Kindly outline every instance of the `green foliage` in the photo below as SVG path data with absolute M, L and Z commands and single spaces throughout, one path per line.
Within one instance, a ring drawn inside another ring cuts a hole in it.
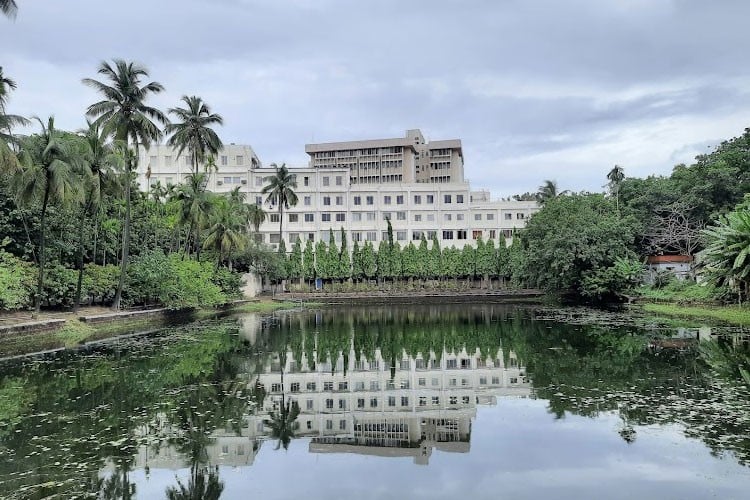
M 338 274 L 341 279 L 349 279 L 352 275 L 352 265 L 348 249 L 346 235 L 344 228 L 342 226 L 341 231 L 341 248 L 339 254 L 338 260 L 339 264 L 339 270 Z
M 24 309 L 29 307 L 33 304 L 32 296 L 34 287 L 36 271 L 33 265 L 20 259 L 1 249 L 0 250 L 0 310 L 7 310 Z
M 426 272 L 429 277 L 436 278 L 443 276 L 443 257 L 440 245 L 437 238 L 434 234 L 431 240 L 431 246 L 429 252 L 429 258 Z
M 716 225 L 705 230 L 704 234 L 707 242 L 706 248 L 698 254 L 698 262 L 702 264 L 707 281 L 718 287 L 724 287 L 738 294 L 741 301 L 750 295 L 750 211 L 747 207 L 748 201 L 736 210 L 719 219 Z
M 315 254 L 312 241 L 308 239 L 306 242 L 304 252 L 302 266 L 302 273 L 305 280 L 311 280 L 315 278 L 316 273 L 315 258 Z
M 329 256 L 327 244 L 321 240 L 315 245 L 315 276 L 325 279 L 331 279 L 330 271 L 331 267 L 329 261 Z
M 660 286 L 654 284 L 650 286 L 643 286 L 637 289 L 637 294 L 647 300 L 676 302 L 681 303 L 704 302 L 712 302 L 720 298 L 719 290 L 713 286 L 707 283 L 696 283 L 690 280 L 678 280 L 670 271 L 671 279 Z
M 365 278 L 371 279 L 376 277 L 377 269 L 377 259 L 374 248 L 371 241 L 367 241 L 364 246 L 362 252 L 362 267 L 363 273 Z
M 417 249 L 412 242 L 409 242 L 405 249 L 401 252 L 402 268 L 403 277 L 408 278 L 420 277 L 420 268 Z
M 643 265 L 637 260 L 621 258 L 617 258 L 612 266 L 605 268 L 600 268 L 584 276 L 581 286 L 581 295 L 594 302 L 614 302 L 622 300 L 622 295 L 631 290 L 641 282 L 643 274 Z
M 303 275 L 303 266 L 301 241 L 299 238 L 294 242 L 292 250 L 287 263 L 287 274 L 290 279 L 300 279 Z
M 577 300 L 590 300 L 598 295 L 594 281 L 600 285 L 606 282 L 615 283 L 614 275 L 610 276 L 605 270 L 615 265 L 618 259 L 630 259 L 634 257 L 635 233 L 636 224 L 630 217 L 619 217 L 612 201 L 596 194 L 580 194 L 555 198 L 550 201 L 530 219 L 525 229 L 518 235 L 524 251 L 523 276 L 527 284 Z M 588 287 L 584 281 L 589 278 Z
M 355 240 L 353 244 L 352 257 L 351 255 L 352 267 L 352 279 L 359 280 L 363 278 L 365 273 L 364 273 L 362 249 L 359 246 L 358 241 Z

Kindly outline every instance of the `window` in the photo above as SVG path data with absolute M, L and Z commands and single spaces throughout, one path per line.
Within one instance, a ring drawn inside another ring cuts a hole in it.
M 326 430 L 332 430 L 333 428 L 333 424 L 332 420 L 328 419 L 330 420 L 326 420 Z
M 311 196 L 305 196 L 304 199 L 304 205 L 309 206 L 311 205 Z
M 432 404 L 435 405 L 439 405 L 440 403 L 440 398 L 437 396 L 432 396 Z
M 305 223 L 306 222 L 314 222 L 314 214 L 310 213 L 306 213 L 304 216 Z
M 380 385 L 378 381 L 370 381 L 370 389 L 371 391 L 375 391 L 380 390 Z
M 270 214 L 270 219 L 269 217 L 270 222 L 274 223 L 278 223 L 279 221 L 279 214 Z
M 414 221 L 417 222 L 421 222 L 422 220 L 422 215 L 420 214 L 415 214 L 414 217 Z
M 315 233 L 307 233 L 308 237 L 307 235 L 308 242 L 309 241 L 313 242 L 314 241 Z
M 236 164 L 239 165 L 243 165 L 244 159 L 245 158 L 241 155 L 237 155 L 236 158 Z
M 422 199 L 421 195 L 414 195 L 414 204 L 420 204 L 422 203 Z
M 421 231 L 417 230 L 413 230 L 412 233 L 412 240 L 416 241 L 421 240 L 422 237 L 424 233 Z M 417 360 L 420 361 L 422 360 Z
M 396 237 L 397 241 L 405 241 L 407 238 L 407 231 L 397 231 L 396 233 L 397 239 Z
M 386 205 L 390 205 L 391 203 L 391 197 L 390 195 L 386 195 L 385 197 L 384 195 L 384 204 Z
M 366 200 L 367 205 L 373 205 L 374 203 L 374 197 L 372 196 L 368 196 L 367 195 Z
M 491 239 L 495 239 L 496 237 L 496 230 L 493 229 L 489 231 L 489 238 Z
M 330 196 L 324 196 L 323 199 L 323 205 L 326 206 L 330 206 L 331 204 L 331 200 Z
M 263 185 L 263 178 L 261 177 L 255 177 L 255 183 L 256 187 L 259 187 Z
M 448 369 L 456 369 L 457 367 L 457 360 L 455 359 L 448 359 L 446 365 Z
M 504 219 L 507 220 L 512 220 L 512 214 L 508 213 L 505 213 L 504 215 Z
M 480 377 L 479 381 L 480 385 L 487 385 L 487 378 L 485 375 L 484 377 Z
M 330 184 L 330 178 L 328 176 L 324 176 L 323 179 L 323 186 L 329 186 Z
M 371 221 L 377 220 L 376 219 L 376 213 L 374 212 L 368 212 L 366 215 L 366 220 Z
M 271 386 L 271 392 L 280 392 L 281 390 L 281 384 L 279 383 L 273 383 Z
M 434 195 L 428 194 L 430 195 L 426 195 L 426 203 L 429 204 L 433 204 L 434 202 Z
M 346 430 L 346 420 L 340 420 L 339 425 L 339 429 L 342 430 Z
M 377 408 L 378 404 L 378 399 L 373 397 L 373 398 L 370 399 L 370 407 L 373 408 Z
M 342 399 L 339 399 L 339 403 L 338 408 L 344 410 L 346 409 L 346 400 Z
M 343 196 L 336 196 L 336 205 L 339 206 L 343 205 Z
M 459 194 L 457 195 L 456 196 L 456 202 L 461 204 L 464 203 L 464 195 L 460 194 Z
M 255 200 L 256 205 L 262 205 L 262 198 L 261 196 L 257 196 L 256 195 Z
M 334 401 L 332 398 L 328 398 L 327 400 L 326 398 L 326 409 L 333 409 L 334 405 Z
M 492 384 L 494 385 L 498 385 L 500 384 L 500 380 L 499 377 L 495 376 L 493 376 L 492 379 Z
M 338 390 L 340 391 L 344 391 L 348 390 L 348 382 L 339 382 L 338 385 Z
M 354 196 L 353 200 L 353 204 L 356 206 L 362 205 L 361 204 L 361 196 Z
M 427 221 L 430 222 L 434 222 L 435 218 L 435 214 L 428 214 L 427 217 Z
M 352 220 L 356 222 L 361 221 L 362 219 L 362 213 L 358 212 L 354 212 L 353 214 L 352 212 Z
M 336 175 L 335 182 L 337 186 L 341 186 L 342 184 L 342 176 L 337 176 Z
M 394 396 L 388 396 L 388 406 L 391 407 L 395 407 L 396 405 L 396 397 Z
M 299 218 L 299 214 L 289 214 L 289 221 L 290 223 L 294 223 L 298 222 Z
M 226 166 L 228 163 L 228 158 L 226 155 L 222 155 L 220 158 L 220 163 L 222 166 Z
M 406 396 L 402 396 L 401 399 L 401 406 L 409 406 L 409 398 Z
M 377 232 L 375 231 L 369 231 L 366 233 L 366 237 L 367 241 L 376 241 L 377 239 Z
M 402 195 L 397 195 L 396 198 L 396 203 L 400 205 L 400 204 L 404 204 L 404 196 Z
M 357 408 L 361 408 L 359 409 L 365 408 L 365 399 L 363 398 L 358 398 L 357 403 Z
M 444 214 L 444 220 L 447 221 L 451 221 L 452 219 L 452 214 L 448 213 Z
M 525 214 L 523 213 L 517 213 L 516 216 L 517 219 L 521 220 L 525 218 Z
M 382 214 L 383 220 L 388 220 L 392 219 L 392 215 L 391 212 L 383 212 Z
M 463 240 L 467 239 L 467 231 L 465 230 L 457 230 L 456 232 L 458 241 L 459 240 Z
M 324 382 L 324 391 L 332 391 L 333 389 L 333 382 Z
M 170 156 L 165 156 L 164 158 L 164 162 L 165 166 L 170 167 L 172 163 L 172 157 Z
M 470 397 L 468 396 L 462 396 L 462 403 L 465 404 L 469 404 L 470 402 Z
M 362 391 L 366 388 L 365 387 L 364 381 L 359 381 L 355 382 L 355 390 L 358 391 Z
M 434 376 L 431 380 L 431 385 L 433 386 L 437 386 L 439 385 L 439 381 L 438 378 L 434 378 Z M 439 367 L 439 363 L 437 367 L 438 369 Z M 438 360 L 434 360 L 432 361 L 436 361 Z
M 336 216 L 336 221 L 339 222 L 344 222 L 345 220 L 345 213 L 337 213 Z
M 486 214 L 486 220 L 490 221 L 493 220 L 494 220 L 494 215 L 493 213 L 490 213 Z
M 307 382 L 306 387 L 307 390 L 310 391 L 315 391 L 316 389 L 316 383 L 314 382 Z
M 323 213 L 321 216 L 321 220 L 324 222 L 330 222 L 331 220 L 331 214 L 329 213 Z
M 307 420 L 306 422 L 306 426 L 307 430 L 311 430 L 312 428 L 312 422 L 311 420 Z
M 481 221 L 482 219 L 482 214 L 475 214 L 474 216 L 474 220 L 477 221 Z
M 420 396 L 419 399 L 419 406 L 426 406 L 427 402 L 427 398 L 423 396 Z
M 402 220 L 402 221 L 406 220 L 406 212 L 402 211 L 396 212 L 397 220 Z
M 304 186 L 309 186 L 309 180 L 310 180 L 308 176 L 304 176 L 303 181 Z
M 452 195 L 448 194 L 447 194 L 445 195 L 444 196 L 444 203 L 448 204 L 452 203 Z
M 482 236 L 482 231 L 480 230 L 473 230 L 472 232 L 472 236 L 474 240 L 477 240 L 481 238 Z
M 426 386 L 426 378 L 423 377 L 418 379 L 418 385 L 422 387 Z
M 450 396 L 449 400 L 449 404 L 452 405 L 456 405 L 458 404 L 458 400 L 457 396 Z

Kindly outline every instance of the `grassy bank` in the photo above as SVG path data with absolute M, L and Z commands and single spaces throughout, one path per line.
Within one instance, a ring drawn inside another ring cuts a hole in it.
M 648 303 L 643 305 L 643 309 L 648 312 L 658 314 L 677 317 L 696 319 L 708 319 L 740 325 L 746 325 L 750 324 L 750 307 L 730 306 L 700 306 L 672 304 L 664 304 Z

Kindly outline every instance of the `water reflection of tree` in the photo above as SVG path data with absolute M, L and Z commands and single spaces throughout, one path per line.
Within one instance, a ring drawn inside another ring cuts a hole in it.
M 178 480 L 178 485 L 167 488 L 166 493 L 167 500 L 215 500 L 219 499 L 224 488 L 224 483 L 219 480 L 218 467 L 213 470 L 205 469 L 201 469 L 196 473 L 192 473 L 187 485 Z
M 279 362 L 281 397 L 281 403 L 276 411 L 274 410 L 269 413 L 269 418 L 264 420 L 264 424 L 270 429 L 272 437 L 278 440 L 276 450 L 282 447 L 286 450 L 295 435 L 297 417 L 299 416 L 300 411 L 297 401 L 286 400 L 286 390 L 284 378 L 288 357 L 288 351 L 291 347 L 291 340 L 294 336 L 289 328 L 285 328 L 274 337 L 274 345 Z

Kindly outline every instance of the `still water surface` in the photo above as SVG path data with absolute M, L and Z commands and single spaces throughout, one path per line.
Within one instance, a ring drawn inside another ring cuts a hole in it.
M 697 341 L 691 329 L 674 338 L 675 329 L 639 328 L 628 322 L 606 327 L 563 315 L 541 315 L 533 309 L 499 305 L 445 306 L 332 309 L 283 313 L 268 317 L 245 315 L 166 330 L 156 335 L 110 342 L 84 351 L 0 363 L 0 498 L 218 498 L 309 499 L 452 498 L 747 498 L 750 490 L 750 415 L 748 345 L 739 333 Z

